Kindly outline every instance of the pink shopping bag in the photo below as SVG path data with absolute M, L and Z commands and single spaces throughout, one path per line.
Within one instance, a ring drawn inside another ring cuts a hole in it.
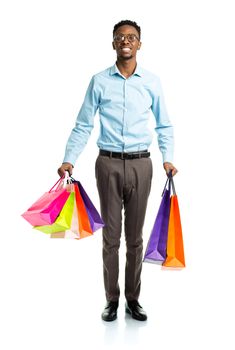
M 67 189 L 62 187 L 63 183 L 67 183 L 67 176 L 60 178 L 50 190 L 42 195 L 30 208 L 21 215 L 24 219 L 28 221 L 31 225 L 36 226 L 46 225 L 54 223 L 56 219 L 63 207 L 70 194 L 70 193 Z M 58 186 L 55 188 L 56 184 Z

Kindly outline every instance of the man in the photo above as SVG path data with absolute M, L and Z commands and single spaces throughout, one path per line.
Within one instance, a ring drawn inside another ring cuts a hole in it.
M 97 143 L 100 150 L 95 165 L 95 172 L 100 201 L 101 215 L 105 223 L 103 230 L 103 265 L 104 283 L 107 303 L 101 318 L 106 321 L 112 321 L 116 319 L 120 293 L 118 280 L 119 268 L 118 254 L 119 250 L 122 225 L 122 210 L 124 206 L 126 251 L 125 286 L 126 312 L 136 319 L 142 321 L 147 319 L 146 313 L 138 301 L 140 292 L 143 249 L 142 231 L 152 179 L 152 162 L 148 148 L 153 140 L 147 125 L 151 109 L 156 120 L 156 130 L 158 137 L 158 143 L 163 159 L 163 166 L 167 174 L 171 171 L 173 176 L 178 172 L 172 163 L 173 159 L 173 127 L 169 119 L 165 105 L 160 79 L 155 75 L 137 65 L 136 56 L 137 52 L 141 47 L 141 30 L 137 23 L 126 19 L 116 24 L 113 30 L 113 49 L 116 50 L 117 58 L 116 63 L 111 67 L 93 76 L 86 93 L 85 98 L 77 118 L 76 125 L 73 129 L 67 143 L 64 160 L 58 171 L 59 175 L 63 176 L 66 170 L 71 174 L 77 158 L 84 148 L 87 142 L 94 125 L 94 117 L 98 108 L 100 117 L 100 133 Z

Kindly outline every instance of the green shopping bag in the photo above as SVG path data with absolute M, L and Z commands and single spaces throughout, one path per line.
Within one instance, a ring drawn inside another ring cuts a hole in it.
M 56 220 L 53 224 L 49 225 L 37 226 L 32 227 L 47 234 L 64 231 L 68 229 L 70 229 L 71 225 L 74 208 L 75 202 L 75 200 L 74 185 L 69 185 L 72 187 L 72 191 L 69 196 L 65 204 Z

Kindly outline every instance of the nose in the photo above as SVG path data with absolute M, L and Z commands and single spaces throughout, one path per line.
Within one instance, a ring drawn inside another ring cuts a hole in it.
M 129 43 L 129 42 L 126 36 L 124 36 L 123 44 L 124 42 L 125 44 L 128 43 Z

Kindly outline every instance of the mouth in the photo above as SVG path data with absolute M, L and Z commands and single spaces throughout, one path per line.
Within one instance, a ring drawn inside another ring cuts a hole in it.
M 131 48 L 127 47 L 122 47 L 121 50 L 122 52 L 127 53 L 131 52 Z

